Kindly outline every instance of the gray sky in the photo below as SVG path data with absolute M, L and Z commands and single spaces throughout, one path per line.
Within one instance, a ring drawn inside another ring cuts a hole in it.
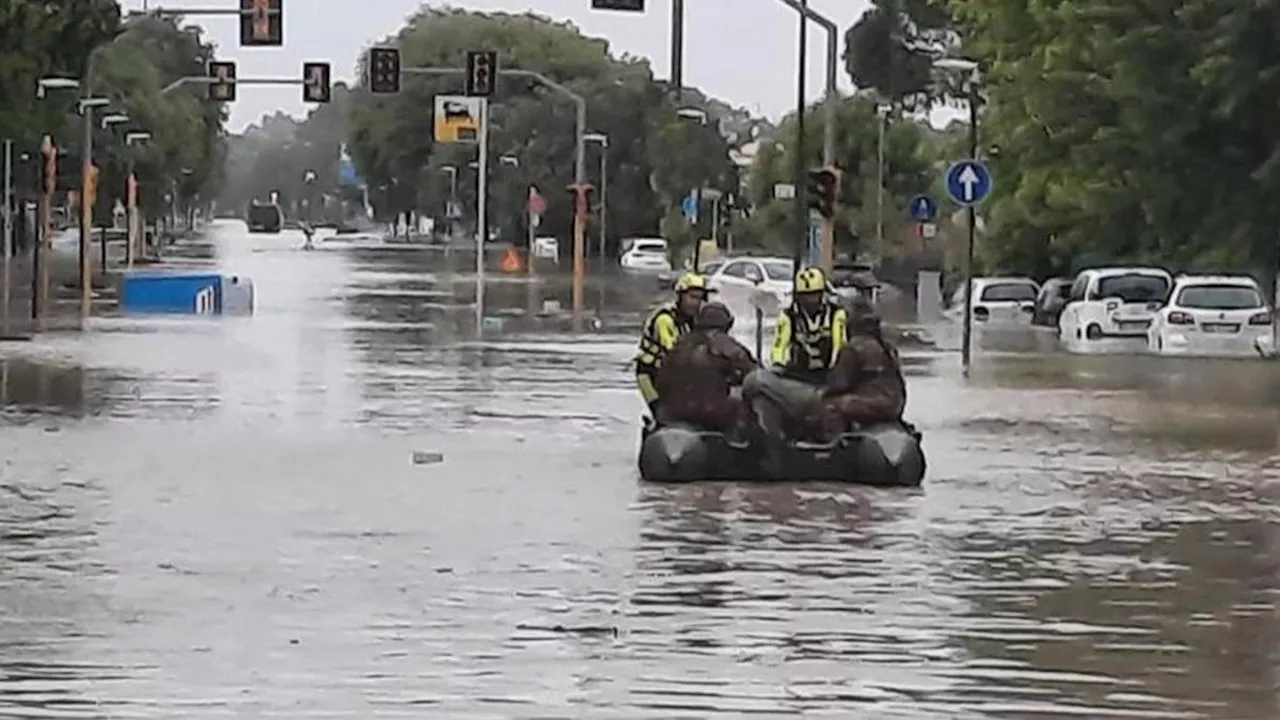
M 796 106 L 797 14 L 777 0 L 686 0 L 685 85 L 701 88 L 712 95 L 776 119 Z M 285 48 L 238 48 L 238 20 L 229 16 L 190 18 L 190 22 L 202 25 L 219 46 L 222 59 L 236 60 L 240 77 L 300 76 L 303 61 L 330 61 L 337 79 L 353 81 L 357 54 L 380 37 L 395 32 L 422 3 L 412 0 L 285 0 Z M 473 0 L 451 4 L 477 10 L 535 11 L 559 20 L 571 19 L 588 35 L 608 38 L 613 54 L 627 53 L 649 57 L 660 78 L 669 74 L 670 3 L 666 0 L 649 0 L 649 11 L 643 15 L 590 10 L 590 0 Z M 302 116 L 301 87 L 242 87 L 231 115 L 230 130 L 238 131 L 277 109 Z M 807 83 L 811 102 L 822 96 L 827 36 L 824 30 L 810 24 Z M 809 0 L 811 7 L 827 15 L 840 26 L 839 37 L 843 54 L 843 33 L 868 6 L 866 0 Z M 238 0 L 150 0 L 151 6 L 169 9 L 235 7 Z M 844 91 L 852 90 L 841 61 L 839 76 Z M 126 10 L 141 9 L 143 0 L 122 0 Z

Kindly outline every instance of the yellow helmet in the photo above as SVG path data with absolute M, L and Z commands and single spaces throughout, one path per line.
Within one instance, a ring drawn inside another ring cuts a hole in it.
M 710 292 L 706 277 L 696 272 L 687 272 L 678 279 L 675 285 L 674 290 L 677 294 L 692 290 L 701 290 L 705 292 Z
M 818 268 L 812 267 L 808 267 L 800 270 L 794 278 L 794 290 L 795 294 L 822 292 L 826 290 L 826 279 L 824 273 Z

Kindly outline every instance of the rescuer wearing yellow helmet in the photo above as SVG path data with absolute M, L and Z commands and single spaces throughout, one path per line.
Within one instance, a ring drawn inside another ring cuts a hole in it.
M 813 384 L 822 384 L 846 340 L 847 311 L 828 299 L 828 285 L 824 273 L 816 267 L 804 267 L 794 277 L 792 304 L 782 311 L 777 320 L 771 358 L 773 365 L 787 376 Z
M 687 272 L 678 279 L 674 287 L 676 299 L 657 308 L 648 318 L 644 324 L 635 361 L 637 385 L 653 416 L 657 419 L 658 394 L 656 380 L 663 358 L 675 345 L 679 339 L 690 331 L 695 317 L 711 292 L 706 277 L 695 272 Z

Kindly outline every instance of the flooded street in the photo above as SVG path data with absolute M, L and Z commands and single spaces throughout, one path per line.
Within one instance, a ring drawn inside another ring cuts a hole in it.
M 964 382 L 954 354 L 910 354 L 910 418 L 923 429 L 931 468 L 922 491 L 892 491 L 813 485 L 641 486 L 634 471 L 641 404 L 631 380 L 634 334 L 603 330 L 574 337 L 515 320 L 480 343 L 470 330 L 470 278 L 455 284 L 426 251 L 365 248 L 300 252 L 301 234 L 250 236 L 234 222 L 214 226 L 220 265 L 256 281 L 259 309 L 253 318 L 101 320 L 95 332 L 0 346 L 4 405 L 0 483 L 0 716 L 16 718 L 740 718 L 1196 718 L 1270 720 L 1280 716 L 1280 627 L 1277 623 L 1280 367 L 1262 362 L 1171 362 L 1156 358 L 1076 357 L 987 351 Z M 534 306 L 527 284 L 505 280 L 491 289 L 490 309 Z M 444 455 L 438 464 L 414 464 L 421 450 Z M 648 293 L 614 290 L 606 304 Z

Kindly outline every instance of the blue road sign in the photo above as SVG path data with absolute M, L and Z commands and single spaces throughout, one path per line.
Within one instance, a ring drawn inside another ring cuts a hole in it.
M 913 197 L 909 202 L 908 208 L 910 216 L 915 220 L 922 223 L 932 222 L 938 216 L 938 208 L 937 204 L 930 196 L 921 194 Z
M 990 193 L 993 185 L 991 173 L 985 164 L 971 159 L 963 159 L 948 167 L 945 177 L 946 189 L 952 200 L 964 207 L 978 206 Z
M 687 220 L 691 223 L 696 223 L 698 220 L 699 211 L 697 194 L 692 190 L 682 201 L 682 211 Z

